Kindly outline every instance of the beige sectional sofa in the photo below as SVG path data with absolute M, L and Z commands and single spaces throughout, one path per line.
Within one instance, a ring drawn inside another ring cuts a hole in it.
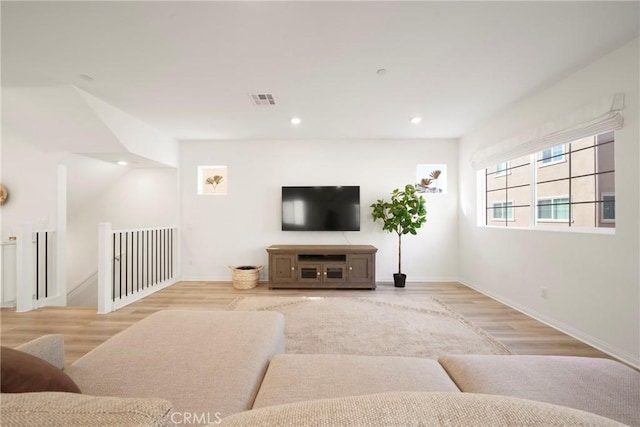
M 285 351 L 284 317 L 278 312 L 161 311 L 149 316 L 101 345 L 72 364 L 66 371 L 84 394 L 103 396 L 136 397 L 160 397 L 171 402 L 175 411 L 182 413 L 207 413 L 212 419 L 250 409 L 272 357 Z
M 611 360 L 574 357 L 538 356 L 489 356 L 451 355 L 435 360 L 406 357 L 304 354 L 285 354 L 284 317 L 276 312 L 163 311 L 153 314 L 105 342 L 64 370 L 84 393 L 32 393 L 2 394 L 1 408 L 2 426 L 45 425 L 260 425 L 542 425 L 640 425 L 640 373 Z M 64 357 L 60 336 L 49 336 L 23 346 L 23 350 L 61 366 Z

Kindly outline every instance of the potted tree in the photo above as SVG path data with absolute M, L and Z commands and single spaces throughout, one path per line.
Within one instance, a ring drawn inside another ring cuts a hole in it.
M 390 232 L 395 232 L 398 236 L 398 272 L 394 274 L 394 285 L 397 287 L 405 287 L 406 275 L 401 272 L 401 253 L 402 235 L 409 234 L 416 235 L 418 230 L 426 221 L 426 214 L 425 201 L 421 194 L 417 194 L 417 186 L 409 184 L 405 186 L 404 190 L 394 189 L 391 194 L 391 200 L 388 202 L 380 199 L 375 203 L 371 205 L 372 211 L 372 215 L 374 222 L 381 219 L 383 226 L 383 230 Z

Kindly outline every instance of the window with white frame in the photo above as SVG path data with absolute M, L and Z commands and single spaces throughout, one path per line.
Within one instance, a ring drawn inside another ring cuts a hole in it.
M 495 168 L 495 172 L 494 177 L 495 178 L 506 175 L 506 174 L 510 173 L 510 163 L 511 162 L 507 161 L 506 162 L 502 162 L 497 164 Z
M 564 145 L 558 145 L 544 150 L 539 154 L 539 160 L 538 165 L 539 167 L 544 166 L 551 165 L 556 163 L 565 162 L 565 149 Z
M 530 227 L 538 225 L 549 227 L 567 227 L 586 228 L 615 227 L 615 133 L 612 131 L 579 139 L 500 163 L 484 171 L 485 211 L 486 225 L 512 227 Z
M 537 217 L 538 221 L 548 220 L 549 221 L 569 221 L 569 197 L 555 197 L 553 198 L 537 199 Z
M 602 193 L 601 214 L 601 222 L 606 223 L 615 223 L 615 194 L 610 192 Z
M 508 201 L 506 202 L 499 202 L 493 203 L 492 209 L 492 219 L 502 221 L 514 221 L 514 210 L 512 201 Z

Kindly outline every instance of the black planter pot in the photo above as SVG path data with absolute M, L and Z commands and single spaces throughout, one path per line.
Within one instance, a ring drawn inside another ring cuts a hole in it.
M 393 275 L 394 279 L 394 283 L 395 287 L 399 287 L 404 288 L 405 286 L 406 279 L 406 275 L 405 274 L 395 273 Z

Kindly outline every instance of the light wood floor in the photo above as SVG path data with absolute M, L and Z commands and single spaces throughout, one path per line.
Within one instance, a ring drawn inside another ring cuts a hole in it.
M 223 309 L 236 298 L 244 296 L 366 296 L 374 292 L 392 299 L 399 296 L 434 296 L 491 334 L 516 354 L 539 354 L 570 355 L 594 357 L 611 357 L 583 343 L 522 314 L 459 283 L 437 283 L 409 284 L 403 290 L 382 283 L 375 291 L 358 290 L 269 290 L 264 283 L 251 290 L 235 290 L 230 283 L 212 282 L 180 282 L 153 295 L 113 313 L 98 315 L 95 308 L 81 307 L 48 307 L 25 313 L 16 313 L 14 309 L 3 308 L 0 313 L 2 345 L 13 347 L 48 333 L 64 333 L 67 365 L 71 363 L 110 337 L 136 322 L 157 311 L 167 309 Z

